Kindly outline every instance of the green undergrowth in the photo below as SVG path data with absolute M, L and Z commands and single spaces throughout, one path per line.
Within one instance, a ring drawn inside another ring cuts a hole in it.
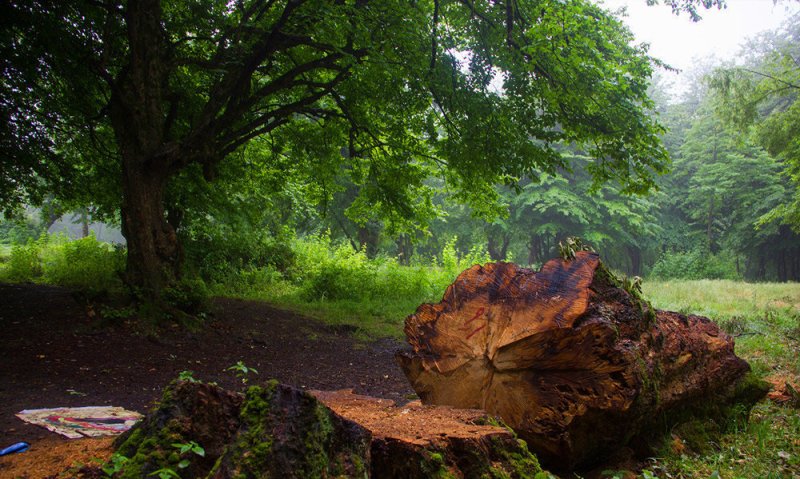
M 735 338 L 737 355 L 748 361 L 753 370 L 751 380 L 765 379 L 780 391 L 786 382 L 796 386 L 800 383 L 800 286 L 796 283 L 748 283 L 725 280 L 676 281 L 644 282 L 643 291 L 656 308 L 707 316 Z M 665 432 L 665 445 L 648 468 L 658 478 L 800 478 L 800 412 L 797 407 L 766 398 L 755 406 L 747 422 L 734 414 L 724 423 L 693 421 Z
M 82 290 L 88 292 L 96 292 L 122 289 L 121 275 L 125 264 L 125 249 L 116 248 L 110 244 L 98 241 L 93 234 L 82 239 L 72 240 L 61 234 L 45 235 L 35 240 L 29 240 L 25 243 L 10 246 L 4 245 L 0 251 L 0 281 L 11 282 L 31 282 L 58 285 Z
M 439 301 L 446 288 L 461 271 L 475 264 L 482 264 L 489 261 L 488 255 L 480 248 L 464 253 L 456 252 L 454 239 L 447 244 L 439 256 L 408 265 L 401 264 L 397 258 L 382 256 L 370 259 L 364 250 L 357 250 L 347 243 L 334 243 L 325 235 L 291 241 L 291 261 L 282 271 L 271 265 L 258 267 L 254 265 L 212 276 L 213 294 L 265 301 L 319 319 L 330 324 L 351 326 L 362 339 L 382 337 L 401 337 L 403 320 L 422 303 Z

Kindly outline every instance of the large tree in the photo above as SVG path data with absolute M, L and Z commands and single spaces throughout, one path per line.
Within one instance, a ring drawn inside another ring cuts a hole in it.
M 652 185 L 652 173 L 664 170 L 666 157 L 658 138 L 660 128 L 648 115 L 647 84 L 653 69 L 645 47 L 632 45 L 633 35 L 611 14 L 585 0 L 223 0 L 75 0 L 11 1 L 2 6 L 2 114 L 0 197 L 5 204 L 39 200 L 44 192 L 63 198 L 87 198 L 107 212 L 118 209 L 128 246 L 127 280 L 146 296 L 157 300 L 160 290 L 180 275 L 181 249 L 176 233 L 181 217 L 180 195 L 167 194 L 174 181 L 211 181 L 222 161 L 248 161 L 242 151 L 254 137 L 266 138 L 277 164 L 288 159 L 318 172 L 322 183 L 345 168 L 360 187 L 356 207 L 372 207 L 399 221 L 431 205 L 424 179 L 437 168 L 460 198 L 476 203 L 491 199 L 492 185 L 566 166 L 553 146 L 563 142 L 579 144 L 594 160 L 588 167 L 597 182 L 616 178 L 626 191 L 644 191 Z M 687 0 L 671 3 L 689 6 L 703 2 Z

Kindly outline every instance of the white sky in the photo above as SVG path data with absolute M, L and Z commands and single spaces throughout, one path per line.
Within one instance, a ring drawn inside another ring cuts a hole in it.
M 681 70 L 689 70 L 696 60 L 714 55 L 721 60 L 733 60 L 745 39 L 763 31 L 777 29 L 785 19 L 800 10 L 800 2 L 793 0 L 781 0 L 776 4 L 771 0 L 727 0 L 727 8 L 722 10 L 697 8 L 703 19 L 698 22 L 692 22 L 688 14 L 682 12 L 679 16 L 673 14 L 670 7 L 665 5 L 647 6 L 646 0 L 602 0 L 603 5 L 612 10 L 626 6 L 628 11 L 628 17 L 624 19 L 639 41 L 649 43 L 651 55 Z M 682 89 L 680 85 L 681 77 L 679 73 L 676 78 L 676 87 L 673 93 L 677 93 Z

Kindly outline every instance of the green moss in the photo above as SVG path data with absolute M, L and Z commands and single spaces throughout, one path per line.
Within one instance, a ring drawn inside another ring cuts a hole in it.
M 444 456 L 439 452 L 431 451 L 427 451 L 427 454 L 424 454 L 420 466 L 423 473 L 425 473 L 426 477 L 433 479 L 455 479 L 456 477 L 447 466 Z
M 512 450 L 506 447 L 500 447 L 498 451 L 504 462 L 508 466 L 512 478 L 523 479 L 533 478 L 538 474 L 543 472 L 537 458 L 529 451 L 526 442 L 517 438 L 518 449 Z
M 303 439 L 306 462 L 303 476 L 308 477 L 323 477 L 328 469 L 330 462 L 327 450 L 327 446 L 330 441 L 332 433 L 334 429 L 331 419 L 329 410 L 320 403 L 317 403 L 314 409 L 313 418 L 313 422 L 309 424 Z
M 269 415 L 272 402 L 278 382 L 273 380 L 266 383 L 264 387 L 252 386 L 247 389 L 245 399 L 240 412 L 240 420 L 243 427 L 234 444 L 229 447 L 226 453 L 238 458 L 240 462 L 238 466 L 242 472 L 242 477 L 252 477 L 245 472 L 268 471 L 273 444 L 273 438 L 270 432 L 266 430 L 265 418 Z
M 117 451 L 124 456 L 129 457 L 118 477 L 122 479 L 134 479 L 144 477 L 153 471 L 163 468 L 170 468 L 177 469 L 177 465 L 180 459 L 171 446 L 180 436 L 165 428 L 155 437 L 151 437 L 141 440 L 141 434 L 132 434 L 126 442 Z
M 276 465 L 282 460 L 291 460 L 294 474 L 298 477 L 309 477 L 366 476 L 365 462 L 362 458 L 355 459 L 360 453 L 356 450 L 362 445 L 347 445 L 332 453 L 336 431 L 336 420 L 329 409 L 307 394 L 292 392 L 282 389 L 275 380 L 262 386 L 252 386 L 247 389 L 240 413 L 240 429 L 233 443 L 225 450 L 226 459 L 212 469 L 211 477 L 224 463 L 235 469 L 229 472 L 233 477 L 252 478 L 270 477 L 283 466 Z M 288 411 L 284 410 L 284 394 L 290 394 L 293 402 Z M 282 428 L 283 421 L 289 421 L 292 425 L 290 429 Z
M 495 479 L 533 479 L 541 477 L 549 477 L 549 473 L 543 471 L 536 456 L 530 452 L 525 441 L 519 438 L 514 430 L 504 423 L 501 418 L 493 416 L 486 416 L 480 420 L 478 424 L 494 426 L 505 429 L 511 434 L 515 442 L 513 443 L 496 436 L 491 437 L 492 454 L 503 464 L 491 466 L 485 477 Z M 539 476 L 542 472 L 545 476 Z
M 720 428 L 714 421 L 708 420 L 694 420 L 678 425 L 674 430 L 674 434 L 678 436 L 693 452 L 700 454 L 707 454 L 712 452 L 717 449 L 717 439 L 720 433 Z

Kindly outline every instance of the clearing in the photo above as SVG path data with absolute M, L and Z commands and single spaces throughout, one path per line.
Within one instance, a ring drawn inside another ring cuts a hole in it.
M 193 371 L 194 378 L 217 383 L 228 389 L 241 389 L 244 383 L 229 368 L 239 361 L 259 372 L 248 376 L 251 383 L 272 378 L 301 388 L 328 390 L 353 389 L 356 393 L 390 399 L 402 404 L 416 397 L 394 358 L 395 351 L 404 346 L 398 340 L 388 339 L 367 343 L 353 340 L 351 327 L 328 326 L 320 322 L 258 302 L 222 298 L 214 299 L 212 313 L 204 328 L 195 333 L 177 329 L 163 333 L 158 338 L 137 334 L 130 324 L 120 319 L 115 326 L 98 328 L 92 313 L 80 304 L 67 289 L 33 284 L 0 284 L 0 356 L 3 362 L 0 372 L 0 435 L 3 447 L 21 440 L 32 444 L 30 452 L 0 458 L 0 478 L 12 474 L 9 464 L 60 448 L 63 453 L 54 462 L 68 468 L 84 448 L 85 439 L 68 446 L 69 440 L 39 427 L 24 423 L 13 415 L 23 409 L 99 405 L 114 405 L 145 413 L 159 397 L 163 388 L 183 371 Z

